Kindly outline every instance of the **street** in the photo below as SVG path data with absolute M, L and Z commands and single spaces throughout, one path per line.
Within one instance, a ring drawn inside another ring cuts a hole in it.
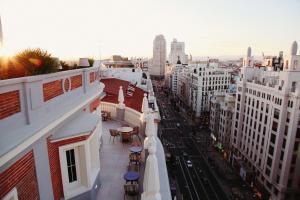
M 211 153 L 211 146 L 210 132 L 206 125 L 200 123 L 196 124 L 184 113 L 180 113 L 178 108 L 175 107 L 170 101 L 165 91 L 155 86 L 155 91 L 158 105 L 160 110 L 161 120 L 162 118 L 159 128 L 159 136 L 165 148 L 166 153 L 168 154 L 167 163 L 170 182 L 172 195 L 177 197 L 177 199 L 192 200 L 216 200 L 239 199 L 253 199 L 251 194 L 249 195 L 242 195 L 239 197 L 233 197 L 231 194 L 232 185 L 224 186 L 224 182 L 218 178 L 215 164 L 210 157 Z M 239 188 L 238 184 L 242 185 L 237 175 L 234 179 L 238 180 L 235 185 Z

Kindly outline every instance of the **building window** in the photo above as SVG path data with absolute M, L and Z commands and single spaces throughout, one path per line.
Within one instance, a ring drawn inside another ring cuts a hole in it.
M 268 176 L 270 176 L 270 169 L 268 168 L 265 169 L 265 174 Z
M 271 134 L 271 138 L 270 139 L 271 143 L 275 144 L 276 139 L 276 135 L 275 134 Z
M 18 200 L 18 196 L 17 189 L 15 188 L 13 188 L 9 193 L 4 196 L 2 200 Z
M 77 181 L 76 163 L 75 158 L 75 153 L 74 149 L 69 149 L 71 150 L 67 150 L 66 153 L 67 166 L 69 182 L 71 183 L 72 182 Z
M 274 113 L 274 117 L 275 119 L 279 119 L 280 112 L 278 108 L 277 110 L 275 107 Z
M 61 178 L 63 186 L 63 190 L 65 199 L 69 199 L 77 195 L 85 192 L 92 187 L 91 183 L 93 183 L 100 169 L 99 156 L 99 151 L 100 125 L 98 124 L 94 130 L 86 140 L 64 145 L 59 147 L 59 154 L 61 173 Z
M 295 165 L 296 163 L 297 158 L 297 154 L 293 154 L 292 158 L 291 165 Z
M 298 151 L 299 143 L 298 141 L 295 141 L 294 146 L 293 150 L 294 148 L 294 152 L 297 152 Z
M 284 135 L 287 136 L 288 132 L 288 126 L 285 126 L 285 128 Z M 297 128 L 297 130 L 298 130 L 298 129 Z M 299 132 L 300 134 L 300 131 Z
M 271 157 L 268 157 L 267 162 L 267 164 L 270 168 L 272 164 L 272 160 Z
M 296 139 L 300 139 L 300 128 L 297 128 L 296 137 Z
M 273 131 L 277 132 L 278 127 L 278 123 L 274 121 L 273 120 L 272 129 Z
M 273 146 L 269 146 L 269 155 L 273 156 L 274 151 L 274 147 Z

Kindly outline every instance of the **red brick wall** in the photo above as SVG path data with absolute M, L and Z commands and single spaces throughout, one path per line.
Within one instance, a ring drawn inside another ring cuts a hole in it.
M 91 72 L 90 75 L 90 83 L 94 82 L 96 79 L 96 73 L 95 72 Z
M 71 90 L 75 89 L 82 86 L 82 75 L 75 75 L 77 76 L 73 76 L 69 79 L 71 79 Z
M 57 80 L 43 84 L 43 92 L 44 102 L 45 102 L 51 99 L 63 94 L 62 81 L 63 80 Z
M 97 109 L 97 108 L 100 104 L 100 98 L 95 99 L 91 104 L 90 102 L 90 112 L 92 112 Z
M 49 138 L 47 139 L 48 153 L 50 166 L 50 170 L 53 190 L 54 200 L 59 200 L 62 196 L 63 198 L 63 189 L 61 177 L 61 173 L 59 155 L 59 146 L 63 146 L 64 145 L 81 141 L 85 140 L 90 136 L 88 135 L 86 136 L 82 136 L 51 143 Z
M 39 200 L 38 186 L 35 167 L 33 151 L 32 150 L 29 152 L 13 164 L 7 169 L 4 172 L 0 173 L 0 199 L 2 198 L 8 193 L 15 187 L 16 187 L 18 195 L 18 199 L 21 200 Z
M 0 120 L 10 116 L 21 111 L 20 99 L 19 92 L 17 89 L 16 91 L 12 91 L 0 94 Z

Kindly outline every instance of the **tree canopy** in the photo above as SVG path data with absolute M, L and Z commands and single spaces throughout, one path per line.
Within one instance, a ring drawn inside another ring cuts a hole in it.
M 36 49 L 27 49 L 21 52 L 17 53 L 14 57 L 8 58 L 0 58 L 0 80 L 28 76 L 57 72 L 60 64 L 57 58 L 52 57 L 51 54 L 44 50 L 38 48 Z

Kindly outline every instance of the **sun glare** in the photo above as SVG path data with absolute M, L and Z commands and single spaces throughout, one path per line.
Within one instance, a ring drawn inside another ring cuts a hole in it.
M 2 46 L 0 44 L 0 57 L 8 57 L 13 56 L 15 52 L 11 49 L 7 48 L 8 47 Z

